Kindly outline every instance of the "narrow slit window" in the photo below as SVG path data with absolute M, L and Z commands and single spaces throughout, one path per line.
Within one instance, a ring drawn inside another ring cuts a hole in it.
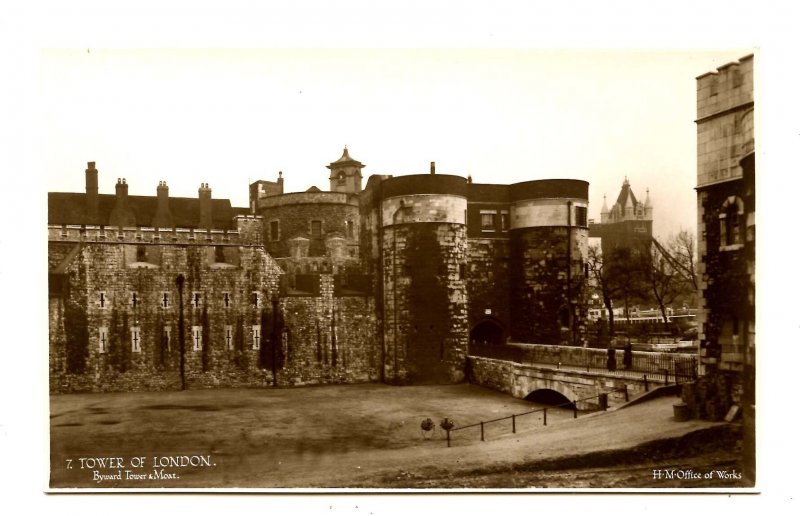
M 202 350 L 202 326 L 192 326 L 192 341 L 193 351 L 198 351 Z
M 131 351 L 134 353 L 141 353 L 142 348 L 141 337 L 141 331 L 139 326 L 135 326 L 130 328 L 131 336 Z
M 226 344 L 226 350 L 233 350 L 233 329 L 232 325 L 225 325 L 224 330 L 224 336 Z
M 99 343 L 98 350 L 100 354 L 105 354 L 108 349 L 108 331 L 107 327 L 99 327 Z

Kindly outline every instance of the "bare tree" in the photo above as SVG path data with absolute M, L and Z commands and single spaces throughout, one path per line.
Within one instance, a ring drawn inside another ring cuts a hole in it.
M 680 295 L 686 291 L 682 276 L 675 266 L 675 260 L 668 254 L 664 252 L 662 247 L 657 245 L 648 245 L 640 251 L 642 275 L 648 287 L 650 293 L 658 304 L 664 323 L 668 321 L 666 306 L 670 304 Z
M 697 292 L 698 288 L 696 265 L 696 237 L 692 231 L 681 229 L 675 237 L 671 238 L 669 242 L 669 249 L 676 262 L 675 265 L 677 272 L 683 277 L 685 281 L 691 285 L 693 290 Z
M 614 328 L 613 298 L 617 295 L 613 288 L 613 283 L 607 276 L 606 269 L 602 253 L 598 245 L 590 245 L 588 251 L 588 255 L 587 264 L 589 272 L 590 280 L 598 290 L 600 294 L 609 317 L 609 326 L 610 332 L 613 336 Z

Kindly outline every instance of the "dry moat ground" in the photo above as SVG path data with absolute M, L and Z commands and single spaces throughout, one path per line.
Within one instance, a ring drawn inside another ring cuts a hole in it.
M 486 442 L 481 442 L 478 428 L 453 433 L 452 447 L 448 449 L 441 429 L 426 437 L 419 426 L 425 417 L 438 421 L 447 416 L 462 425 L 533 410 L 537 405 L 473 385 L 395 387 L 377 384 L 280 389 L 228 389 L 173 392 L 51 395 L 51 487 L 132 488 L 403 488 L 426 489 L 449 488 L 651 488 L 743 487 L 738 426 L 697 421 L 677 422 L 673 419 L 674 396 L 659 398 L 619 410 L 573 418 L 571 410 L 549 409 L 545 427 L 541 412 L 517 418 L 517 434 L 512 434 L 510 420 L 486 425 Z

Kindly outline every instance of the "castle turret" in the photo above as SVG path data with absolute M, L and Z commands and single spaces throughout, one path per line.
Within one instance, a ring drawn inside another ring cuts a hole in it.
M 85 170 L 86 192 L 86 209 L 87 219 L 93 224 L 99 223 L 98 216 L 99 197 L 98 182 L 98 172 L 95 166 L 95 162 L 88 162 L 86 172 Z
M 166 181 L 160 181 L 157 190 L 157 206 L 155 215 L 151 224 L 154 227 L 168 228 L 173 226 L 173 220 L 169 205 L 169 190 Z
M 584 264 L 588 255 L 588 183 L 580 180 L 553 179 L 522 182 L 511 186 L 509 279 L 511 316 L 511 339 L 520 342 L 556 344 L 577 344 L 583 317 Z
M 358 161 L 351 158 L 348 151 L 347 147 L 345 147 L 342 156 L 336 161 L 331 163 L 326 167 L 330 169 L 330 191 L 334 192 L 355 193 L 359 193 L 362 189 L 362 177 L 361 170 L 366 166 Z
M 380 209 L 382 254 L 384 262 L 382 278 L 385 353 L 384 362 L 385 380 L 391 383 L 451 383 L 463 381 L 468 341 L 467 298 L 465 272 L 467 256 L 467 230 L 465 216 L 467 208 L 467 183 L 465 178 L 447 175 L 427 174 L 389 178 L 383 182 Z
M 650 220 L 652 220 L 652 211 L 653 209 L 649 195 L 649 187 L 646 191 L 646 197 L 644 205 L 644 215 L 645 219 Z
M 213 229 L 212 214 L 212 192 L 207 183 L 202 183 L 198 191 L 200 211 L 199 227 L 202 229 Z
M 128 205 L 128 187 L 125 178 L 118 178 L 116 189 L 115 204 L 110 216 L 109 225 L 114 226 L 136 226 L 136 217 Z

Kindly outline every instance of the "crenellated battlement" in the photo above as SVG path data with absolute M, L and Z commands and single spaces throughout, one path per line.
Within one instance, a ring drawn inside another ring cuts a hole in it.
M 64 242 L 108 242 L 131 243 L 154 243 L 169 244 L 173 243 L 190 244 L 225 244 L 242 245 L 250 242 L 243 242 L 238 230 L 230 230 L 182 228 L 124 227 L 95 226 L 89 225 L 48 225 L 48 240 Z
M 753 55 L 748 55 L 736 61 L 728 63 L 711 72 L 706 73 L 696 78 L 697 94 L 697 119 L 700 120 L 718 114 L 745 104 L 753 102 Z

